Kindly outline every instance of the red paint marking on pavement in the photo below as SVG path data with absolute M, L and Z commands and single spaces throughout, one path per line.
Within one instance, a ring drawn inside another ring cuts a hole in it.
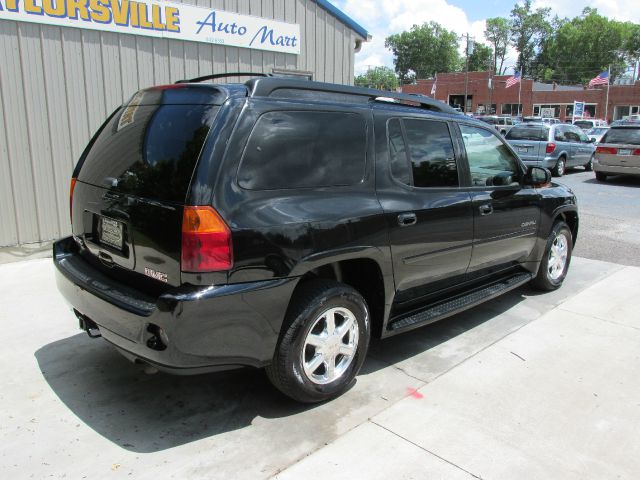
M 412 397 L 416 399 L 420 399 L 424 398 L 424 395 L 420 393 L 417 389 L 409 387 L 407 389 L 407 394 Z

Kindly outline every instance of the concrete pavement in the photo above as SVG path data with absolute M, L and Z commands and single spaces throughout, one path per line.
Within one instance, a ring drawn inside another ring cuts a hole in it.
M 638 383 L 640 346 L 640 269 L 575 257 L 563 289 L 543 295 L 525 287 L 443 322 L 372 344 L 369 357 L 355 386 L 341 398 L 323 405 L 302 406 L 285 399 L 268 384 L 263 372 L 250 370 L 192 377 L 149 376 L 119 356 L 106 342 L 78 333 L 73 316 L 55 289 L 50 259 L 0 265 L 0 325 L 4 341 L 0 359 L 0 478 L 272 478 L 637 478 L 640 474 L 640 446 L 636 433 L 640 428 L 640 387 Z

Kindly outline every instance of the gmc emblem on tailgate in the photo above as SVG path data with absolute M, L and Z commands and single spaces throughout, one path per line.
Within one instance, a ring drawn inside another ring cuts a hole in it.
M 155 279 L 163 282 L 168 283 L 168 277 L 166 273 L 156 271 L 147 267 L 145 267 L 144 272 L 145 275 Z

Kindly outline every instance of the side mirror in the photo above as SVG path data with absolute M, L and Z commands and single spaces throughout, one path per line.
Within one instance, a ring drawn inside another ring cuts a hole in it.
M 527 185 L 536 186 L 541 186 L 550 183 L 552 178 L 551 173 L 548 169 L 542 167 L 534 166 L 530 166 L 524 178 L 523 184 Z

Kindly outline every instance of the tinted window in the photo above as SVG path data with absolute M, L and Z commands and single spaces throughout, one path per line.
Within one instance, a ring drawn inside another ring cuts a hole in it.
M 120 109 L 101 132 L 87 156 L 80 171 L 79 180 L 121 192 L 149 198 L 183 202 L 200 152 L 219 107 L 211 105 L 131 105 Z
M 580 128 L 584 129 L 588 129 L 593 127 L 594 126 L 594 122 L 592 121 L 577 121 L 573 124 Z
M 354 185 L 363 179 L 365 170 L 366 148 L 366 125 L 364 119 L 358 114 L 330 112 L 270 112 L 261 116 L 250 135 L 238 173 L 238 182 L 241 187 L 249 189 L 278 189 L 307 188 L 327 186 Z
M 505 139 L 518 140 L 545 141 L 548 140 L 549 128 L 542 125 L 516 125 L 506 133 Z
M 455 157 L 451 138 L 447 124 L 443 122 L 423 120 L 403 119 L 409 152 L 409 157 L 411 162 L 413 178 L 413 185 L 417 187 L 437 187 L 458 186 L 458 175 Z
M 393 119 L 389 121 L 388 128 L 390 166 L 393 177 L 405 184 L 412 185 L 411 171 L 407 155 L 405 142 L 400 121 L 399 119 Z
M 640 129 L 636 128 L 612 128 L 605 134 L 600 143 L 610 143 L 625 144 L 640 145 Z
M 554 140 L 557 141 L 568 141 L 565 135 L 565 128 L 563 127 L 557 127 L 553 130 L 555 130 L 554 135 Z
M 468 160 L 473 185 L 499 186 L 517 184 L 520 176 L 520 171 L 517 161 L 514 156 L 505 144 L 493 134 L 483 129 L 466 125 L 460 125 Z

